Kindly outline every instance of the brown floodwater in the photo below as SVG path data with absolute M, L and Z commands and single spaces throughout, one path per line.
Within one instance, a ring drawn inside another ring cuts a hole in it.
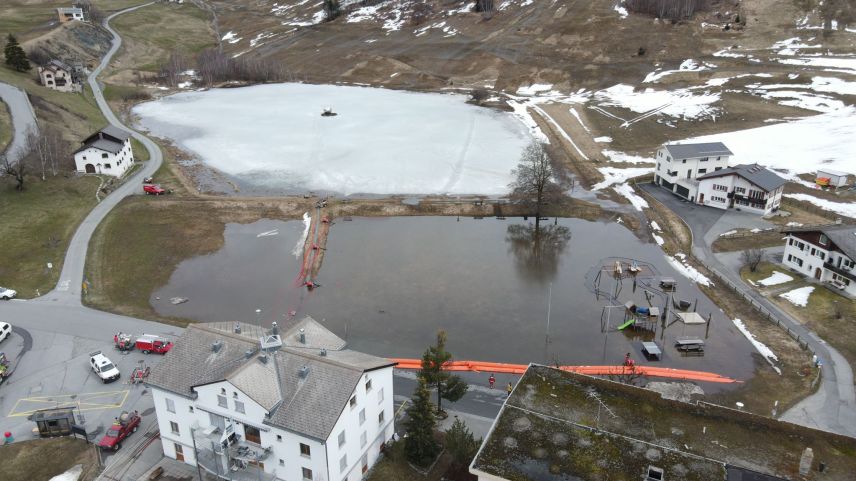
M 655 340 L 665 352 L 661 361 L 649 361 L 661 366 L 710 371 L 746 380 L 754 373 L 753 347 L 697 286 L 672 268 L 657 244 L 642 242 L 621 224 L 570 219 L 545 220 L 538 232 L 524 219 L 479 219 L 447 217 L 399 217 L 338 220 L 331 228 L 323 265 L 316 280 L 322 286 L 310 292 L 294 283 L 302 262 L 292 253 L 303 235 L 304 222 L 263 220 L 253 224 L 227 224 L 224 247 L 216 253 L 182 261 L 168 283 L 152 295 L 152 304 L 159 313 L 202 321 L 237 321 L 266 324 L 308 314 L 348 341 L 350 348 L 388 357 L 419 357 L 439 328 L 448 331 L 448 348 L 459 359 L 520 363 L 620 364 L 628 351 L 638 361 L 646 363 L 640 351 L 642 340 Z M 668 297 L 656 289 L 661 275 L 679 281 L 675 297 L 697 303 L 697 311 L 706 318 L 711 314 L 711 325 L 686 325 L 681 322 L 656 323 L 656 332 L 613 329 L 624 316 L 623 308 L 609 308 L 626 302 L 663 307 Z M 681 356 L 673 347 L 676 337 L 701 337 L 707 342 L 704 356 Z M 617 281 L 611 274 L 615 258 L 636 259 L 643 272 L 637 277 Z M 172 305 L 170 297 L 187 297 L 187 303 Z M 602 269 L 599 286 L 600 296 L 595 293 L 595 280 Z M 607 311 L 611 328 L 603 326 Z

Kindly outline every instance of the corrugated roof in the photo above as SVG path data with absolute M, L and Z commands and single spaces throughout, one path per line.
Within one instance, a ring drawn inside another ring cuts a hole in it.
M 820 232 L 826 235 L 842 252 L 853 260 L 856 260 L 856 224 L 831 224 L 824 226 L 796 227 L 784 230 L 785 233 L 798 232 Z
M 674 159 L 685 159 L 710 156 L 734 155 L 722 142 L 714 142 L 712 143 L 674 144 L 666 144 L 665 147 Z
M 365 372 L 394 365 L 387 359 L 344 349 L 344 342 L 309 316 L 289 326 L 283 335 L 283 348 L 268 355 L 267 363 L 260 362 L 259 337 L 266 332 L 257 326 L 241 324 L 241 334 L 233 333 L 234 323 L 195 324 L 190 326 L 163 359 L 152 371 L 147 384 L 188 397 L 192 396 L 194 387 L 227 380 L 272 413 L 265 423 L 321 440 L 326 439 L 349 400 L 351 394 Z M 298 344 L 302 347 L 289 347 L 284 341 L 302 327 L 306 330 L 307 344 Z M 309 370 L 303 378 L 299 371 L 305 366 Z M 220 348 L 216 353 L 211 346 L 219 341 Z M 321 355 L 321 348 L 327 349 L 325 355 Z
M 742 164 L 712 172 L 698 177 L 698 180 L 720 177 L 734 174 L 739 176 L 768 192 L 775 190 L 785 184 L 786 180 L 782 178 L 767 168 L 756 163 L 757 164 Z

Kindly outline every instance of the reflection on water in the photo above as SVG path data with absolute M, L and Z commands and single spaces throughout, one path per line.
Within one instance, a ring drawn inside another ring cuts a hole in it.
M 655 243 L 642 243 L 619 223 L 563 219 L 537 230 L 524 220 L 460 219 L 453 217 L 403 217 L 395 218 L 356 218 L 353 222 L 336 221 L 331 228 L 323 265 L 317 280 L 324 286 L 309 293 L 293 284 L 301 263 L 290 253 L 303 231 L 303 222 L 264 221 L 248 225 L 228 224 L 222 251 L 182 262 L 168 284 L 156 293 L 162 300 L 152 300 L 157 312 L 204 321 L 260 321 L 267 324 L 295 311 L 298 316 L 311 315 L 348 341 L 351 348 L 374 354 L 393 357 L 419 357 L 441 327 L 449 332 L 448 348 L 460 359 L 521 363 L 620 364 L 628 351 L 642 363 L 641 341 L 654 339 L 665 351 L 660 366 L 713 371 L 746 380 L 753 372 L 752 347 L 720 310 L 692 283 L 673 269 Z M 624 317 L 624 303 L 664 307 L 665 297 L 646 295 L 644 280 L 606 276 L 599 289 L 617 294 L 596 296 L 586 274 L 614 265 L 612 256 L 638 260 L 641 268 L 679 280 L 675 297 L 697 303 L 700 316 L 712 315 L 711 325 L 687 325 L 681 322 L 656 323 L 656 332 L 615 328 Z M 684 357 L 673 348 L 676 337 L 697 336 L 706 340 L 705 356 Z M 174 296 L 189 297 L 188 303 L 175 306 L 164 300 Z M 256 237 L 277 227 L 279 235 Z M 605 314 L 613 329 L 601 329 Z
M 542 284 L 552 280 L 556 275 L 560 266 L 561 256 L 571 238 L 571 233 L 568 227 L 557 225 L 545 226 L 537 224 L 512 224 L 507 227 L 506 241 L 509 245 L 509 249 L 514 255 L 516 267 L 522 277 Z

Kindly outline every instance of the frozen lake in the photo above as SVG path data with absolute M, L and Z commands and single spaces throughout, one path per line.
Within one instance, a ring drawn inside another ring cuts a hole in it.
M 141 125 L 157 136 L 169 139 L 250 190 L 291 193 L 309 191 L 332 192 L 342 194 L 504 194 L 522 150 L 531 138 L 526 127 L 514 115 L 466 104 L 466 95 L 417 93 L 365 87 L 297 84 L 277 84 L 183 93 L 139 105 L 133 109 Z M 325 107 L 331 107 L 338 115 L 326 118 L 320 115 Z

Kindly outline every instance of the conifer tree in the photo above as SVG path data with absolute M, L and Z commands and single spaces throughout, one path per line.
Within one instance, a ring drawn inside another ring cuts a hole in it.
M 16 70 L 22 72 L 30 70 L 31 66 L 26 54 L 15 37 L 10 33 L 7 38 L 7 43 L 4 49 L 5 63 Z
M 408 418 L 406 422 L 407 437 L 405 439 L 405 453 L 408 460 L 413 463 L 422 466 L 428 465 L 440 451 L 440 447 L 434 436 L 434 430 L 436 426 L 436 420 L 434 416 L 430 399 L 430 394 L 424 380 L 420 379 L 407 412 Z
M 437 390 L 437 414 L 442 413 L 441 403 L 443 398 L 453 403 L 462 398 L 468 389 L 467 385 L 460 377 L 442 369 L 444 365 L 452 360 L 452 354 L 445 350 L 445 345 L 447 337 L 445 331 L 441 330 L 437 334 L 437 344 L 428 348 L 423 355 L 421 369 L 418 376 L 430 387 Z

